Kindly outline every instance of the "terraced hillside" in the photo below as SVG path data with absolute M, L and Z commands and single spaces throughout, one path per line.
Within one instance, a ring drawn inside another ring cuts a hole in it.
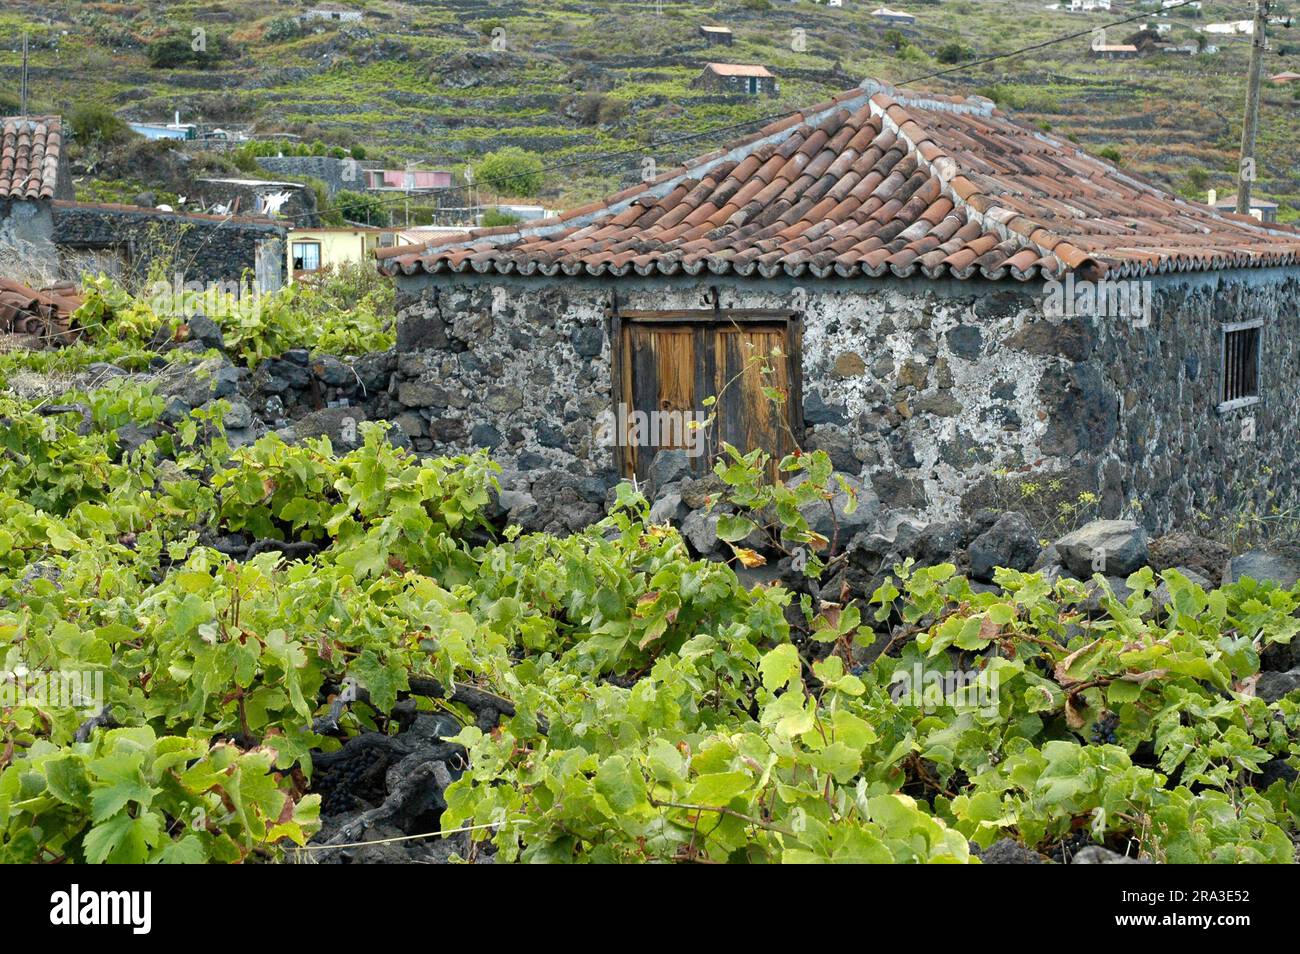
M 350 0 L 338 5 L 364 12 L 361 22 L 297 25 L 290 19 L 310 4 L 250 2 L 87 2 L 16 0 L 0 16 L 0 101 L 15 98 L 23 31 L 29 34 L 35 107 L 68 113 L 77 104 L 97 102 L 132 120 L 158 120 L 179 110 L 187 120 L 255 124 L 260 134 L 283 130 L 345 146 L 360 144 L 372 155 L 457 168 L 493 149 L 512 144 L 541 154 L 551 169 L 542 195 L 553 205 L 579 202 L 639 176 L 650 158 L 661 168 L 733 138 L 754 123 L 855 84 L 865 75 L 896 83 L 948 69 L 917 84 L 950 92 L 983 92 L 1022 117 L 1067 136 L 1189 196 L 1232 189 L 1248 50 L 1245 38 L 1218 39 L 1218 54 L 1152 56 L 1123 62 L 1090 59 L 1087 36 L 971 68 L 962 64 L 1145 13 L 1137 3 L 1116 3 L 1112 13 L 1077 14 L 1047 9 L 1043 0 L 951 0 L 898 3 L 917 16 L 916 25 L 890 25 L 870 17 L 875 5 L 848 0 L 842 9 L 782 0 L 604 0 L 552 0 L 407 2 Z M 1265 86 L 1260 135 L 1259 193 L 1282 202 L 1282 219 L 1300 218 L 1300 85 Z M 712 60 L 764 64 L 780 78 L 778 97 L 732 97 L 690 88 L 703 63 Z M 1197 24 L 1247 16 L 1248 0 L 1215 1 L 1200 11 L 1176 11 L 1167 17 L 1175 43 L 1195 41 Z M 163 39 L 190 37 L 193 29 L 204 29 L 211 62 L 174 68 L 151 66 Z M 1266 73 L 1300 68 L 1300 30 L 1276 29 Z M 732 28 L 734 46 L 709 48 L 696 29 L 707 22 Z M 1107 41 L 1124 42 L 1141 22 L 1110 29 Z

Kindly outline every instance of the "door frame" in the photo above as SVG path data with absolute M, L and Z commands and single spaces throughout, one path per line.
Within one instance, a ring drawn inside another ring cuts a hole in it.
M 624 326 L 635 324 L 702 325 L 712 327 L 725 324 L 759 324 L 784 328 L 789 352 L 786 356 L 790 389 L 786 407 L 790 426 L 798 447 L 804 430 L 803 407 L 802 346 L 803 312 L 795 309 L 721 308 L 717 286 L 710 289 L 713 306 L 701 308 L 654 310 L 620 308 L 618 293 L 613 291 L 606 313 L 611 350 L 611 389 L 612 405 L 617 417 L 617 405 L 625 396 L 628 355 L 624 346 Z M 695 370 L 697 395 L 711 394 L 714 388 L 713 351 L 709 349 L 703 352 L 709 356 L 707 362 L 698 362 Z M 626 476 L 629 462 L 627 450 L 621 437 L 614 445 L 615 464 L 620 474 Z

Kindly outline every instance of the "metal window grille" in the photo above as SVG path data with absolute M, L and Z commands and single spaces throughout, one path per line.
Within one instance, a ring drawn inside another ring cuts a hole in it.
M 1222 336 L 1221 379 L 1221 406 L 1237 406 L 1259 400 L 1259 374 L 1262 327 L 1258 324 L 1225 326 Z

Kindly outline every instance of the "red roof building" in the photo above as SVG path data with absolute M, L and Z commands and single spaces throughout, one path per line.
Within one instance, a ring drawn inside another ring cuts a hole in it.
M 1017 122 L 986 100 L 905 92 L 869 82 L 644 182 L 553 218 L 463 233 L 379 252 L 379 267 L 397 280 L 399 370 L 394 393 L 405 397 L 404 426 L 417 449 L 448 453 L 485 445 L 517 470 L 554 469 L 600 479 L 680 479 L 681 467 L 658 455 L 681 450 L 690 474 L 703 474 L 722 443 L 773 452 L 824 450 L 868 504 L 928 521 L 986 505 L 1003 473 L 1096 493 L 1102 516 L 1133 516 L 1157 531 L 1207 509 L 1236 507 L 1233 474 L 1246 454 L 1273 498 L 1300 506 L 1300 426 L 1291 410 L 1300 397 L 1300 232 L 1183 199 L 1058 137 Z M 707 447 L 696 456 L 680 430 L 655 429 L 654 421 L 692 413 L 710 419 Z

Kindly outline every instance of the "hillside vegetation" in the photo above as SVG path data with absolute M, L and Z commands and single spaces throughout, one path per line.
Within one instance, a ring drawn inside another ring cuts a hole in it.
M 577 204 L 639 177 L 648 157 L 662 169 L 745 132 L 760 119 L 796 109 L 873 76 L 894 84 L 982 56 L 1003 53 L 1142 12 L 1132 3 L 1117 3 L 1114 12 L 1082 15 L 1047 9 L 1042 0 L 931 0 L 900 4 L 918 17 L 916 26 L 883 25 L 868 14 L 874 5 L 848 0 L 842 9 L 782 0 L 647 0 L 407 3 L 384 0 L 340 4 L 366 13 L 361 23 L 297 25 L 290 17 L 307 3 L 207 2 L 86 2 L 17 0 L 0 13 L 0 72 L 5 90 L 16 90 L 22 31 L 29 32 L 36 106 L 65 113 L 90 102 L 135 120 L 162 120 L 179 109 L 186 120 L 253 125 L 265 136 L 281 130 L 342 147 L 363 146 L 369 156 L 464 170 L 465 163 L 506 145 L 536 152 L 551 169 L 541 193 L 552 206 Z M 1249 42 L 1220 38 L 1218 55 L 1162 56 L 1115 62 L 1091 60 L 1084 37 L 919 83 L 941 91 L 987 94 L 1025 120 L 1066 135 L 1183 194 L 1203 199 L 1207 188 L 1233 190 Z M 1300 216 L 1300 87 L 1265 84 L 1260 130 L 1258 193 L 1281 201 L 1284 220 Z M 704 61 L 761 62 L 779 75 L 780 96 L 749 99 L 714 95 L 688 88 Z M 1169 16 L 1175 42 L 1193 41 L 1197 24 L 1248 15 L 1246 3 L 1215 1 L 1200 14 L 1179 10 Z M 1298 68 L 1300 34 L 1277 27 L 1265 73 Z M 726 24 L 736 33 L 733 47 L 707 47 L 696 29 L 702 23 Z M 195 29 L 205 30 L 205 51 L 192 55 L 187 42 Z M 1141 23 L 1112 30 L 1108 42 L 1123 42 Z

